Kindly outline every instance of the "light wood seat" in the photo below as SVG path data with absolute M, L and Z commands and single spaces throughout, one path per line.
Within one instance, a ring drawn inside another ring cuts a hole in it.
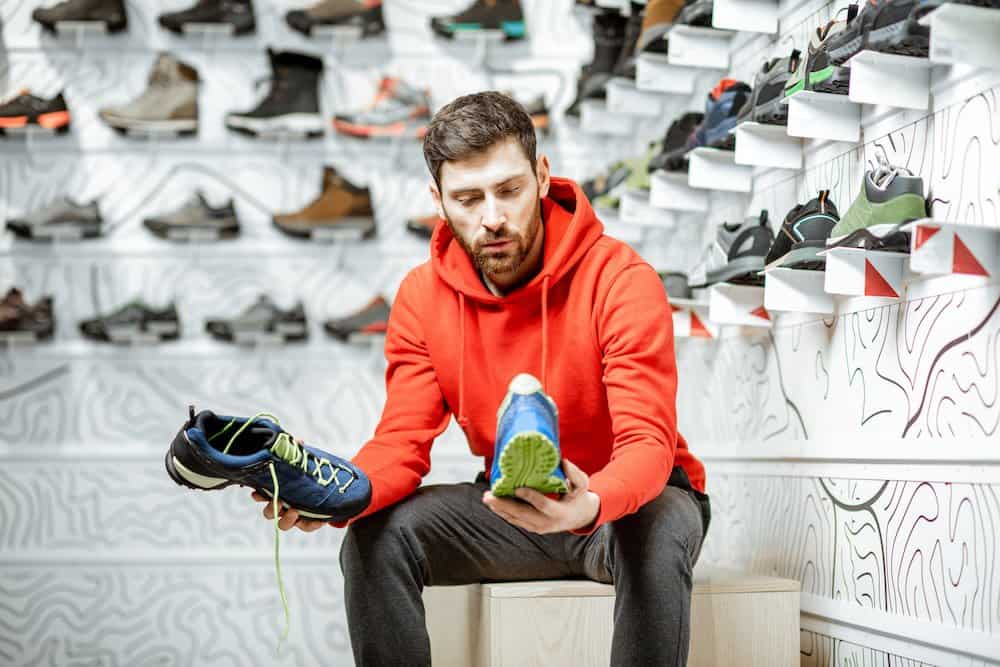
M 583 580 L 500 583 L 452 587 L 432 587 L 425 589 L 424 598 L 435 666 L 509 667 L 555 666 L 602 667 L 609 665 L 613 622 L 614 587 Z M 689 665 L 711 667 L 718 665 L 774 667 L 799 664 L 799 582 L 720 569 L 700 568 L 695 571 L 691 620 L 692 625 Z

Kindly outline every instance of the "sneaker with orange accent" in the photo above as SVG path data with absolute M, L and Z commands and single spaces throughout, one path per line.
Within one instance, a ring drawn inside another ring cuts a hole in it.
M 0 130 L 25 128 L 30 124 L 61 133 L 68 132 L 70 125 L 70 115 L 62 92 L 52 98 L 47 100 L 31 94 L 26 90 L 22 90 L 19 94 L 0 105 Z
M 324 324 L 324 328 L 328 334 L 344 342 L 351 342 L 360 341 L 375 335 L 384 334 L 387 329 L 390 311 L 389 303 L 381 296 L 376 297 L 360 310 L 353 314 L 342 318 L 331 319 Z
M 397 78 L 384 77 L 381 82 L 373 103 L 366 109 L 350 113 L 335 115 L 333 125 L 338 133 L 362 138 L 383 137 L 412 137 L 421 138 L 425 136 L 431 115 L 429 91 L 418 89 Z

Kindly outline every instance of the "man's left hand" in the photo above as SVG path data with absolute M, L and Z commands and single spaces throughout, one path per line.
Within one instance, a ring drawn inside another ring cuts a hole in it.
M 600 510 L 600 498 L 588 489 L 589 478 L 584 472 L 568 460 L 563 460 L 563 469 L 569 483 L 569 491 L 558 500 L 554 500 L 533 489 L 519 487 L 515 492 L 516 496 L 526 502 L 519 502 L 511 499 L 494 497 L 490 491 L 486 491 L 483 496 L 483 501 L 490 509 L 510 523 L 527 531 L 544 534 L 568 531 L 585 527 L 594 522 Z

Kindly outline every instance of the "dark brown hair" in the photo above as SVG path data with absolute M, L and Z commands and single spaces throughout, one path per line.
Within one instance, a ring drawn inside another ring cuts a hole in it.
M 520 144 L 534 171 L 536 167 L 536 136 L 532 120 L 523 106 L 509 96 L 496 91 L 486 91 L 459 97 L 440 109 L 431 120 L 423 145 L 424 159 L 439 189 L 441 165 L 447 161 L 462 160 L 487 150 L 496 143 L 512 137 Z

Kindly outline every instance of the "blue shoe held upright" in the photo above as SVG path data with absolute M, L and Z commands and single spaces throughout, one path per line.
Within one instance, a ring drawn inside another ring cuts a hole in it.
M 497 433 L 492 467 L 489 480 L 492 493 L 496 497 L 513 496 L 516 488 L 527 487 L 543 493 L 566 493 L 568 489 L 567 479 L 562 469 L 559 445 L 558 410 L 553 400 L 543 392 L 540 382 L 533 376 L 522 373 L 513 378 L 497 414 Z

